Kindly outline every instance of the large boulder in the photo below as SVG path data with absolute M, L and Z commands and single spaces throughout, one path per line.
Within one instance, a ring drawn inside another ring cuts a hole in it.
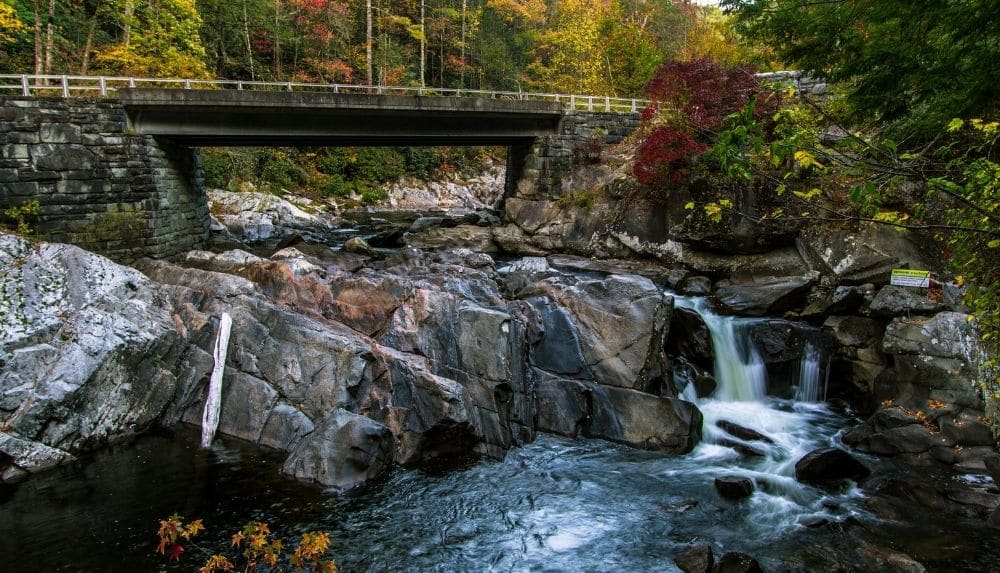
M 838 448 L 822 448 L 811 452 L 799 459 L 795 465 L 795 476 L 798 481 L 813 484 L 822 484 L 847 479 L 859 481 L 870 475 L 870 470 L 855 458 L 845 451 Z
M 559 361 L 552 367 L 579 372 L 587 371 L 586 377 L 600 384 L 628 388 L 645 389 L 653 378 L 659 377 L 668 371 L 663 350 L 672 308 L 671 300 L 650 279 L 631 275 L 615 275 L 600 279 L 581 279 L 557 275 L 544 278 L 522 289 L 516 294 L 536 308 L 542 318 L 544 335 L 537 345 L 543 350 L 532 355 L 543 361 Z M 558 358 L 544 358 L 540 355 L 558 350 L 565 354 Z M 516 280 L 516 273 L 511 273 L 506 280 Z
M 321 242 L 327 242 L 334 238 L 338 223 L 335 217 L 322 211 L 321 206 L 304 197 L 293 198 L 295 202 L 270 194 L 253 191 L 232 192 L 211 189 L 207 191 L 209 207 L 214 218 L 226 228 L 233 237 L 246 243 L 278 244 L 282 239 L 295 235 Z
M 389 429 L 367 418 L 338 408 L 323 420 L 318 428 L 297 446 L 284 463 L 282 471 L 301 480 L 314 481 L 341 491 L 353 488 L 379 475 L 391 465 L 393 458 L 393 437 Z
M 716 286 L 716 296 L 723 307 L 733 314 L 748 316 L 780 315 L 786 311 L 802 307 L 810 288 L 815 283 L 815 276 L 790 276 L 788 277 L 771 277 L 748 281 L 721 281 Z
M 942 312 L 930 318 L 917 317 L 907 318 L 900 317 L 893 320 L 886 328 L 882 346 L 886 354 L 915 354 L 945 358 L 964 359 L 973 348 L 979 343 L 969 315 L 952 312 Z
M 643 449 L 679 454 L 690 452 L 701 438 L 702 414 L 692 403 L 674 398 L 665 398 L 629 389 L 604 386 L 592 383 L 554 378 L 543 374 L 537 382 L 538 408 L 538 430 L 576 437 L 580 435 L 610 440 Z
M 172 400 L 177 381 L 174 364 L 186 345 L 171 312 L 161 304 L 161 289 L 140 273 L 73 246 L 47 243 L 33 244 L 13 235 L 0 235 L 0 383 L 0 427 L 5 428 L 2 450 L 21 468 L 33 472 L 106 441 L 142 431 L 157 421 Z
M 440 227 L 427 229 L 416 233 L 407 233 L 404 239 L 406 245 L 420 249 L 443 249 L 464 248 L 483 253 L 493 253 L 499 250 L 493 239 L 493 233 L 490 228 L 476 225 L 460 225 L 455 227 Z
M 871 223 L 858 225 L 853 229 L 846 231 L 840 228 L 818 225 L 807 227 L 800 234 L 797 242 L 800 252 L 811 267 L 825 275 L 834 276 L 841 285 L 858 285 L 866 283 L 887 284 L 893 268 L 934 269 L 933 258 L 922 251 L 919 239 L 914 239 L 911 233 L 903 233 L 884 225 Z
M 945 310 L 946 306 L 940 302 L 929 299 L 922 293 L 915 292 L 912 288 L 892 285 L 886 285 L 878 291 L 868 308 L 873 315 L 886 318 L 891 318 L 900 316 L 919 315 L 929 316 Z

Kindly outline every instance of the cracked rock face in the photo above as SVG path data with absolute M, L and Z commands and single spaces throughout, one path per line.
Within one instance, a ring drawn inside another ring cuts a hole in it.
M 176 377 L 171 367 L 186 345 L 169 310 L 163 306 L 158 287 L 143 274 L 67 244 L 31 244 L 11 235 L 0 235 L 0 331 L 0 428 L 0 451 L 12 459 L 5 472 L 37 471 L 71 458 L 71 453 L 144 429 L 158 420 L 173 398 Z

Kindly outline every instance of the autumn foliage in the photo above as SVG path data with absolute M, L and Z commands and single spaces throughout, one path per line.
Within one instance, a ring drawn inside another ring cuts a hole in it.
M 327 532 L 307 532 L 303 534 L 295 551 L 286 555 L 283 542 L 274 536 L 265 522 L 251 521 L 231 537 L 231 549 L 240 552 L 240 558 L 232 558 L 219 553 L 214 554 L 194 543 L 194 538 L 205 529 L 201 520 L 195 520 L 185 524 L 181 516 L 175 514 L 160 522 L 158 552 L 171 560 L 180 560 L 186 545 L 199 549 L 207 557 L 198 573 L 214 573 L 230 571 L 255 571 L 265 566 L 273 570 L 278 567 L 281 560 L 286 557 L 296 572 L 309 571 L 327 573 L 337 573 L 335 561 L 323 559 L 331 542 Z M 237 563 L 242 563 L 243 567 L 237 568 Z
M 648 185 L 675 182 L 682 178 L 687 167 L 710 148 L 715 136 L 729 117 L 754 102 L 754 115 L 759 119 L 772 115 L 776 104 L 767 94 L 752 70 L 740 67 L 726 68 L 705 58 L 682 62 L 673 61 L 662 64 L 646 90 L 651 103 L 643 110 L 643 118 L 651 127 L 637 154 L 634 173 L 639 182 Z

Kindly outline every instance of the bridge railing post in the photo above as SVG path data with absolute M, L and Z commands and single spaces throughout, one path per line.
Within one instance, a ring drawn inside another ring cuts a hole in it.
M 98 80 L 99 86 L 99 90 L 101 97 L 107 97 L 107 88 L 106 79 L 104 76 L 100 76 Z
M 22 95 L 26 96 L 30 96 L 30 82 L 27 75 L 22 75 L 21 78 L 22 91 Z
M 593 101 L 593 96 L 588 96 L 588 109 L 587 107 L 588 112 L 593 112 L 594 110 Z
M 134 88 L 135 86 L 135 81 L 134 77 L 129 77 L 128 80 L 128 87 L 130 88 Z
M 243 86 L 243 82 L 241 81 L 237 81 L 237 89 L 238 91 L 242 91 L 244 89 Z
M 607 112 L 611 112 L 611 106 L 610 97 L 606 96 L 605 99 L 605 111 Z
M 62 96 L 67 99 L 70 95 L 69 84 L 67 75 L 61 75 L 61 82 Z
M 189 79 L 185 79 L 184 82 L 184 89 L 186 90 L 190 90 L 191 88 L 191 82 Z
M 631 104 L 631 111 L 632 113 L 636 113 L 637 111 L 637 103 L 635 99 L 632 99 Z

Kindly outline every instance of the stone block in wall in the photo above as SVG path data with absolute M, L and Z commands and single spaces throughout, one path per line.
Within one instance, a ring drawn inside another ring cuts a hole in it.
M 57 123 L 42 123 L 39 127 L 39 137 L 43 143 L 67 144 L 77 144 L 81 142 L 81 134 L 80 127 L 71 123 L 67 123 L 68 117 L 65 120 Z

